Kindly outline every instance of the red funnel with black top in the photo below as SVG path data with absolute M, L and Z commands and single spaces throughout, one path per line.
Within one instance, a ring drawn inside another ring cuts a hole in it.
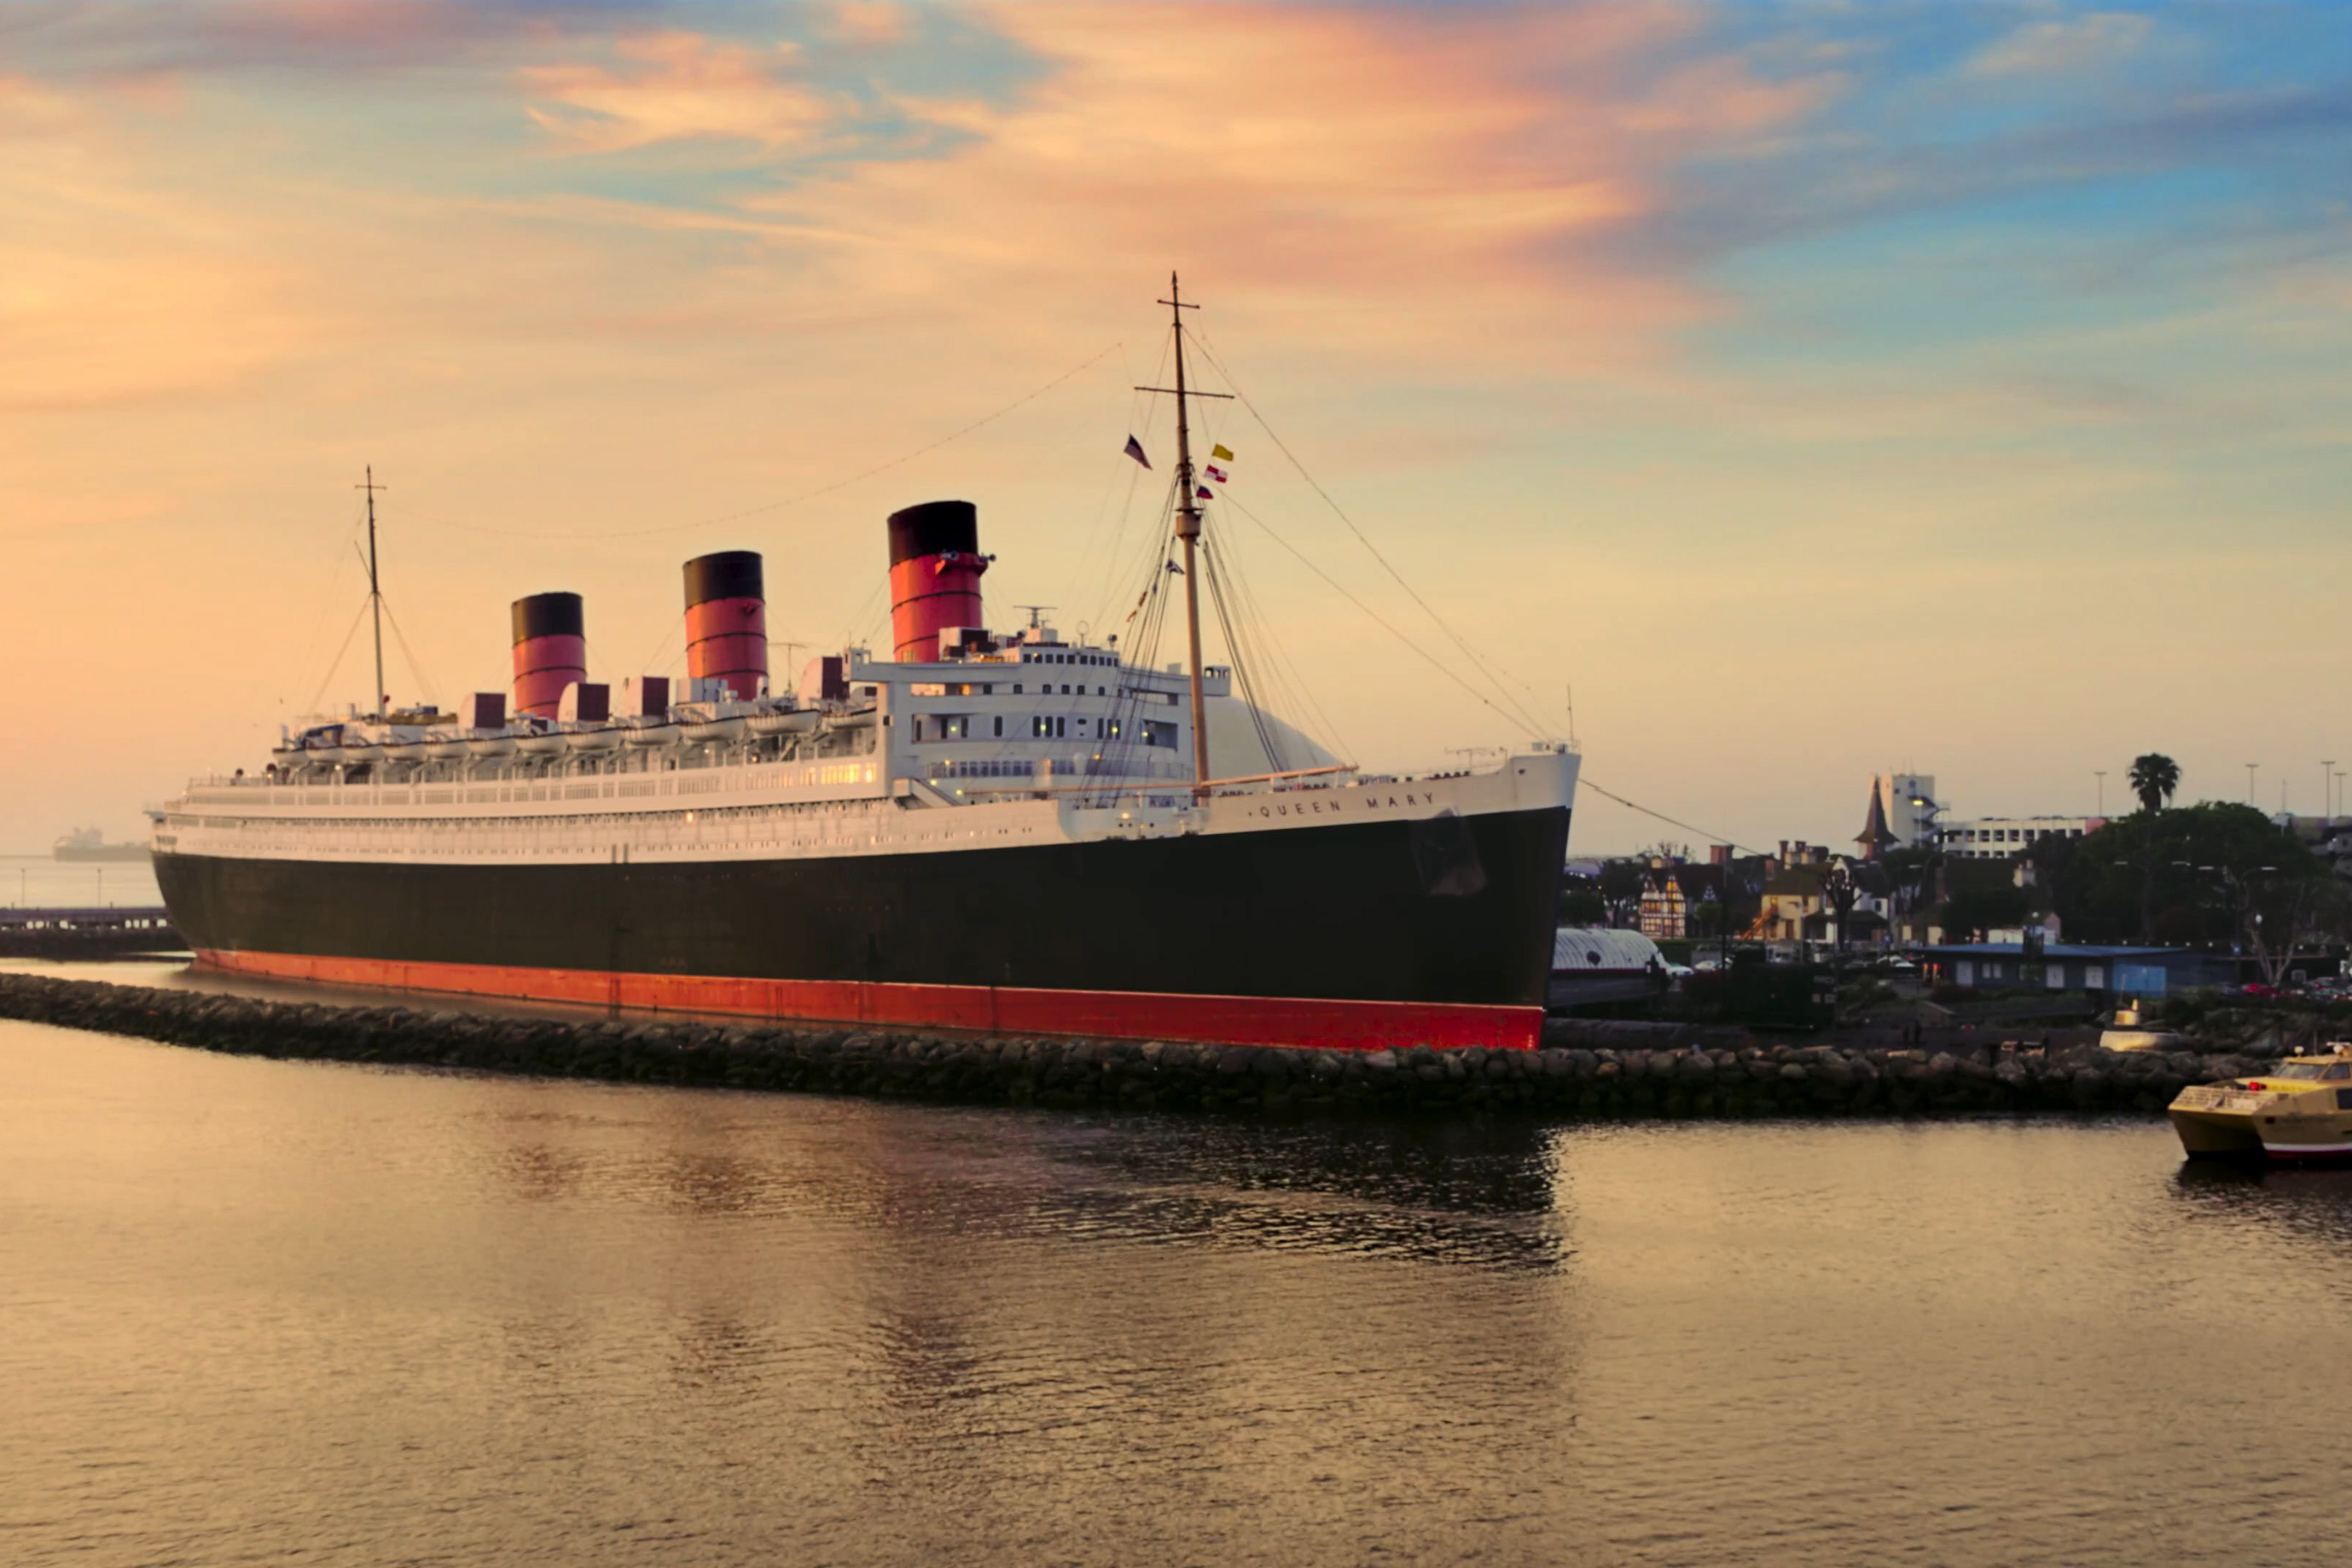
M 940 500 L 914 506 L 891 514 L 888 519 L 894 657 L 899 662 L 933 662 L 939 658 L 940 633 L 947 628 L 981 626 L 983 623 L 980 580 L 989 563 L 978 551 L 976 506 L 966 500 Z
M 689 678 L 724 679 L 731 698 L 747 700 L 761 696 L 769 672 L 761 556 L 755 552 L 731 551 L 698 557 L 684 563 L 687 659 Z
M 583 603 L 577 594 L 559 592 L 535 595 L 512 603 L 513 702 L 518 714 L 554 719 L 566 687 L 585 680 Z

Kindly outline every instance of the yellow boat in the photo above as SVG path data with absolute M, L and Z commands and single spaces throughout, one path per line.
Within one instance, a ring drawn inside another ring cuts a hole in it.
M 2169 1116 L 2190 1157 L 2263 1157 L 2283 1162 L 2352 1157 L 2352 1045 L 2335 1043 L 2328 1054 L 2291 1057 L 2263 1075 L 2185 1088 L 2169 1107 Z

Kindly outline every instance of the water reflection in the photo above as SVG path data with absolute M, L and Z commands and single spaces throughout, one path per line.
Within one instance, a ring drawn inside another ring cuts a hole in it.
M 1553 1132 L 1522 1122 L 1428 1124 L 1376 1121 L 1281 1125 L 1172 1116 L 1082 1116 L 799 1100 L 782 1112 L 793 1135 L 773 1136 L 779 1108 L 759 1097 L 719 1094 L 629 1097 L 625 1092 L 562 1120 L 502 1110 L 476 1119 L 488 1175 L 530 1200 L 614 1201 L 687 1215 L 792 1216 L 928 1247 L 945 1242 L 1048 1237 L 1075 1244 L 1235 1247 L 1362 1256 L 1455 1266 L 1551 1270 L 1567 1256 L 1553 1189 Z
M 2174 1178 L 2175 1191 L 2194 1214 L 2236 1225 L 2260 1225 L 2295 1237 L 2341 1247 L 2352 1244 L 2352 1169 L 2341 1166 L 2294 1166 L 2202 1160 L 2184 1162 Z
M 2327 1561 L 2333 1474 L 2289 1411 L 2352 1400 L 2352 1373 L 2331 1361 L 2227 1352 L 2291 1324 L 2332 1322 L 2352 1284 L 2352 1173 L 2183 1170 L 2168 1129 L 2147 1121 L 1622 1126 L 1228 1123 L 1175 1116 L 1075 1116 L 406 1073 L 267 1062 L 0 1024 L 1 1341 L 0 1531 L 11 1564 L 254 1560 L 580 1564 L 1461 1561 L 1813 1564 Z

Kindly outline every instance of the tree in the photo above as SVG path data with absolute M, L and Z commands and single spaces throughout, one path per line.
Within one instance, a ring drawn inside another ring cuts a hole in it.
M 1604 924 L 1607 918 L 1607 903 L 1595 885 L 1588 880 L 1575 879 L 1563 885 L 1558 903 L 1558 921 L 1564 925 L 1588 927 Z
M 1971 942 L 1990 929 L 2022 926 L 2031 913 L 2031 900 L 2023 889 L 2013 886 L 1991 886 L 1957 890 L 1942 906 L 1940 921 L 1946 942 Z
M 2292 833 L 2284 831 L 2257 810 L 2239 803 L 2204 803 L 2117 819 L 2079 840 L 2044 840 L 2031 852 L 2038 883 L 2045 889 L 2070 940 L 2099 943 L 2143 940 L 2226 948 L 2235 942 L 2254 952 L 2252 914 L 2260 913 L 2264 963 L 2273 953 L 2287 967 L 2290 944 L 2307 951 L 2314 931 L 2337 918 L 2329 868 Z
M 1628 930 L 1636 924 L 1647 867 L 1645 861 L 1634 859 L 1612 859 L 1602 864 L 1599 889 L 1603 901 L 1608 923 L 1612 927 Z
M 2161 753 L 2145 753 L 2136 759 L 2127 774 L 2130 784 L 2140 801 L 2144 814 L 2152 819 L 2159 815 L 2179 786 L 2179 770 L 2175 761 Z M 2152 855 L 2143 866 L 2140 941 L 2153 941 L 2155 865 Z
M 1859 900 L 1860 890 L 1848 866 L 1842 861 L 1830 866 L 1820 880 L 1820 892 L 1825 912 L 1832 922 L 1832 934 L 1835 952 L 1842 956 L 1845 949 L 1848 922 Z
M 2136 758 L 2128 773 L 2128 780 L 2144 810 L 2151 814 L 2160 811 L 2174 795 L 2179 783 L 2179 768 L 2173 759 L 2161 753 L 2147 753 Z

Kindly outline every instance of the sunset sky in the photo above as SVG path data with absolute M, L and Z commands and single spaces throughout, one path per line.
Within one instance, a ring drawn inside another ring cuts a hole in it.
M 2085 812 L 2141 751 L 2177 756 L 2186 799 L 2244 796 L 2317 809 L 2323 757 L 2352 770 L 2344 621 L 2352 558 L 2352 7 L 2314 5 L 1254 5 L 63 4 L 15 0 L 0 8 L 0 849 L 38 849 L 79 822 L 126 837 L 189 773 L 260 765 L 282 721 L 369 694 L 365 630 L 327 676 L 364 594 L 357 490 L 364 464 L 381 481 L 390 691 L 400 701 L 505 687 L 509 600 L 546 588 L 584 595 L 595 679 L 677 668 L 680 561 L 717 547 L 766 552 L 777 664 L 881 635 L 884 514 L 939 496 L 980 503 L 992 620 L 1043 601 L 1065 630 L 1118 631 L 1135 594 L 1158 490 L 1119 451 L 1132 431 L 1167 468 L 1171 411 L 1129 390 L 1163 374 L 1166 275 L 1181 268 L 1208 348 L 1297 458 L 1452 630 L 1409 598 L 1239 403 L 1206 416 L 1238 459 L 1211 522 L 1323 715 L 1286 713 L 1366 765 L 1444 765 L 1448 749 L 1528 738 L 1287 554 L 1279 538 L 1474 686 L 1458 635 L 1538 721 L 1563 733 L 1568 687 L 1591 780 L 1740 843 L 1853 837 L 1873 772 L 1916 765 L 1959 813 Z M 1697 837 L 1587 795 L 1571 847 L 1593 853 Z

